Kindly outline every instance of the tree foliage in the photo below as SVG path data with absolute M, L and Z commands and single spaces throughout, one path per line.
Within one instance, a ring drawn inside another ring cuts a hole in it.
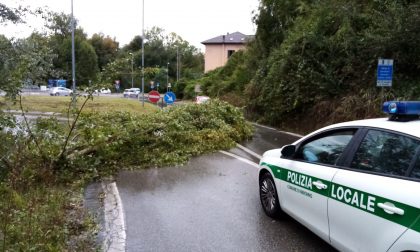
M 201 76 L 204 68 L 204 56 L 198 49 L 190 44 L 175 33 L 166 33 L 164 29 L 157 27 L 153 27 L 145 32 L 145 36 L 146 42 L 144 46 L 145 67 L 152 68 L 158 68 L 162 70 L 151 79 L 146 80 L 146 84 L 152 81 L 161 83 L 162 87 L 166 88 L 166 69 L 168 66 L 169 83 L 175 83 L 177 75 L 177 56 L 179 56 L 180 77 L 187 79 L 194 79 Z M 131 42 L 121 50 L 126 53 L 131 52 L 134 56 L 134 68 L 141 68 L 141 36 L 135 36 Z
M 115 60 L 117 56 L 119 48 L 119 43 L 114 39 L 101 33 L 97 34 L 93 34 L 89 41 L 95 50 L 96 54 L 98 58 L 98 66 L 101 71 L 102 71 L 107 64 Z
M 54 67 L 62 72 L 62 76 L 59 77 L 69 80 L 68 82 L 71 83 L 72 69 L 72 61 L 71 28 L 71 17 L 63 13 L 52 13 L 48 27 L 52 33 L 49 38 L 49 42 L 54 54 L 59 55 L 54 61 Z M 76 75 L 76 79 L 77 85 L 88 85 L 90 81 L 96 80 L 99 71 L 98 62 L 98 57 L 92 44 L 88 41 L 87 36 L 80 27 L 75 30 L 75 41 Z M 78 27 L 76 23 L 74 27 Z
M 418 83 L 419 79 L 415 73 L 419 66 L 417 45 L 419 41 L 418 25 L 420 21 L 418 4 L 400 1 L 388 1 L 384 2 L 374 1 L 363 2 L 351 1 L 323 1 L 312 5 L 311 11 L 297 17 L 293 27 L 288 30 L 286 39 L 278 46 L 273 49 L 267 59 L 267 69 L 261 69 L 254 78 L 250 87 L 251 108 L 256 112 L 263 114 L 265 118 L 272 122 L 277 123 L 296 113 L 304 113 L 313 112 L 311 108 L 320 109 L 323 113 L 328 112 L 321 119 L 327 122 L 379 115 L 376 113 L 358 113 L 344 114 L 339 110 L 329 109 L 337 106 L 325 106 L 326 102 L 332 103 L 336 102 L 342 106 L 349 106 L 342 101 L 348 101 L 350 97 L 359 98 L 359 104 L 368 104 L 372 97 L 365 94 L 372 94 L 378 102 L 371 105 L 379 107 L 380 100 L 379 91 L 375 86 L 377 58 L 391 58 L 395 60 L 396 68 L 394 86 L 391 91 L 394 97 L 419 98 L 420 92 L 419 86 L 413 83 Z M 362 112 L 362 108 L 353 108 Z
M 5 23 L 3 22 L 9 21 L 15 23 L 22 22 L 21 16 L 20 18 L 21 13 L 19 9 L 14 9 L 9 7 L 2 3 L 0 3 L 0 23 Z
M 420 99 L 420 78 L 417 73 L 420 66 L 420 50 L 418 46 L 420 39 L 420 7 L 418 1 L 401 1 L 397 0 L 383 1 L 350 1 L 338 0 L 316 1 L 262 0 L 257 14 L 254 19 L 258 26 L 254 41 L 249 45 L 246 53 L 236 55 L 242 59 L 232 57 L 225 67 L 208 74 L 202 81 L 206 87 L 206 92 L 213 95 L 221 89 L 228 91 L 233 87 L 239 87 L 240 93 L 248 99 L 247 112 L 253 119 L 296 130 L 307 131 L 325 124 L 339 121 L 378 116 L 380 104 L 385 98 L 400 99 Z M 395 67 L 393 87 L 383 91 L 376 87 L 376 70 L 378 58 L 393 58 Z

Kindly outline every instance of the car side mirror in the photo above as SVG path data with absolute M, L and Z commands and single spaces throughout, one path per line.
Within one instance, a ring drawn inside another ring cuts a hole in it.
M 281 151 L 282 156 L 280 157 L 286 158 L 290 158 L 295 154 L 296 150 L 296 146 L 292 145 L 287 145 L 283 147 Z

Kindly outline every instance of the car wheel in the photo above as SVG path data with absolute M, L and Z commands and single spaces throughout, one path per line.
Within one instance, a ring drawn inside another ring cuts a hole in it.
M 280 207 L 279 201 L 275 184 L 273 179 L 270 173 L 266 172 L 260 176 L 259 182 L 259 186 L 260 198 L 261 204 L 264 211 L 269 217 L 274 218 L 280 217 L 282 215 L 282 211 Z

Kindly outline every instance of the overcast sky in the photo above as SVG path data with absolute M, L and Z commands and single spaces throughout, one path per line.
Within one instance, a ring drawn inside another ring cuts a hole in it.
M 258 9 L 259 0 L 153 0 L 145 0 L 145 30 L 155 26 L 163 28 L 167 32 L 175 32 L 188 42 L 204 51 L 200 42 L 224 34 L 238 31 L 248 35 L 255 34 L 256 27 L 252 22 L 253 12 Z M 142 20 L 142 0 L 73 0 L 75 17 L 79 20 L 79 24 L 89 36 L 100 32 L 115 38 L 122 45 L 126 44 L 135 36 L 141 34 Z M 71 0 L 0 0 L 6 5 L 14 6 L 18 3 L 35 7 L 48 6 L 50 10 L 71 14 Z M 5 27 L 0 26 L 0 33 L 17 37 L 26 37 L 29 33 L 28 25 L 39 29 L 43 24 L 42 20 L 28 22 L 29 24 L 17 26 L 10 24 Z

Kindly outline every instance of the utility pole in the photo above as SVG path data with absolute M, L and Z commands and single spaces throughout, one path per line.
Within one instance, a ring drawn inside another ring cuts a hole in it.
M 133 62 L 134 64 L 133 60 L 133 56 L 134 58 L 133 53 L 129 53 L 131 56 L 131 80 L 132 88 L 134 87 L 134 83 L 133 68 Z
M 74 24 L 73 5 L 73 0 L 71 0 L 71 20 L 72 38 L 72 88 L 73 92 L 72 97 L 72 104 L 74 109 L 76 106 L 76 85 L 75 66 L 75 48 L 74 29 L 75 29 Z
M 169 80 L 169 62 L 167 62 L 167 68 L 166 75 L 167 79 L 166 77 L 166 83 L 167 85 L 165 86 L 168 86 Z
M 142 58 L 142 78 L 141 82 L 142 88 L 141 86 L 142 94 L 142 105 L 144 108 L 144 0 L 142 0 L 142 34 L 141 38 L 142 38 L 141 42 Z
M 179 79 L 179 47 L 177 47 L 177 58 L 176 73 L 176 83 L 178 83 Z

